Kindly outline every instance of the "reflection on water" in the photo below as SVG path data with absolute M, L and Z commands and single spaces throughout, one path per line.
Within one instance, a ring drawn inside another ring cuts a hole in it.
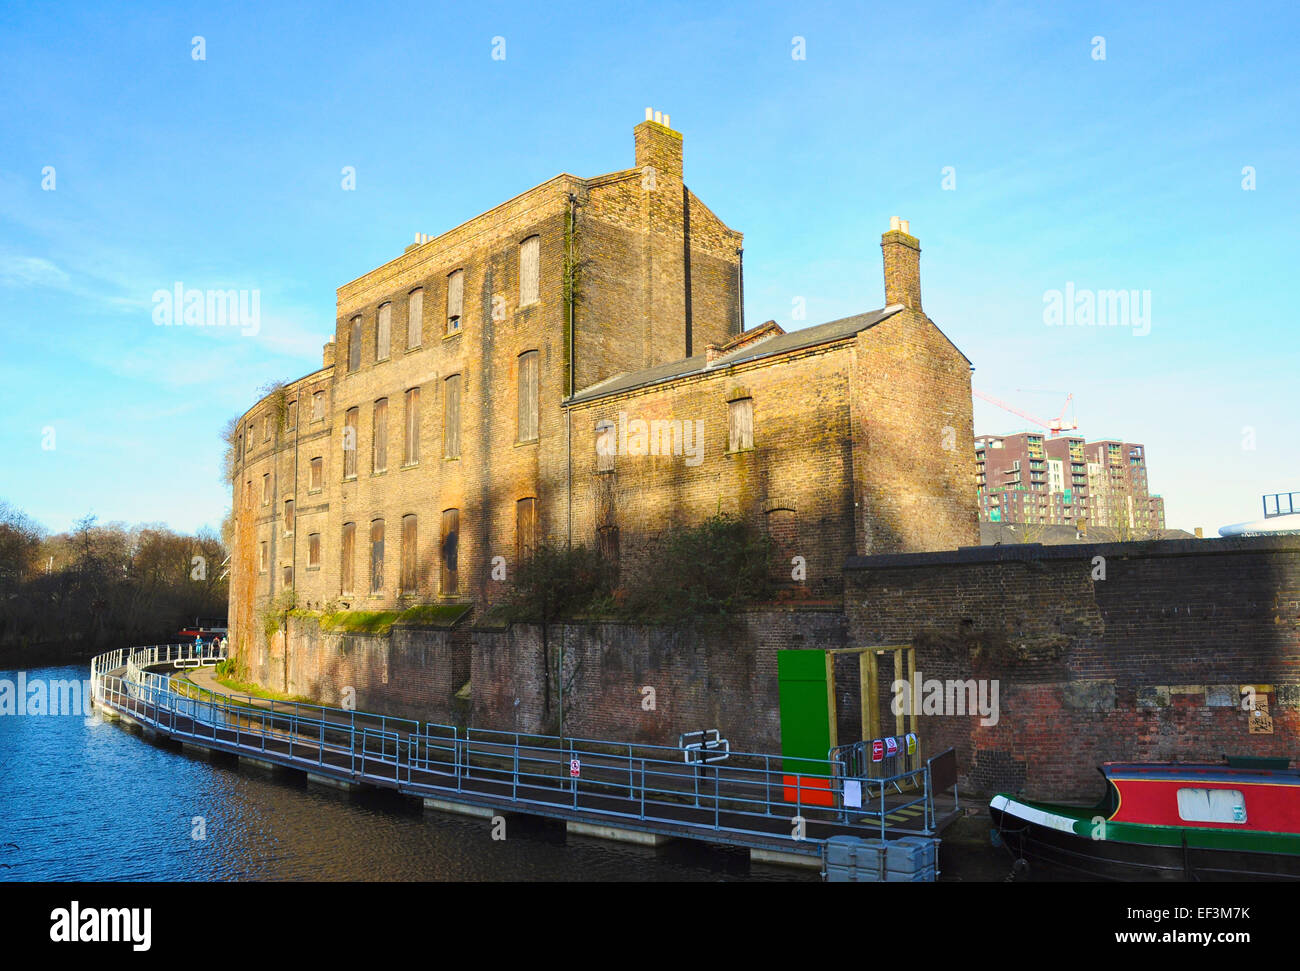
M 262 880 L 758 880 L 817 880 L 816 872 L 749 864 L 746 854 L 677 842 L 658 850 L 567 836 L 557 824 L 526 817 L 508 817 L 506 841 L 492 841 L 490 821 L 423 811 L 417 802 L 388 793 L 341 794 L 308 786 L 296 773 L 272 778 L 151 743 L 114 723 L 64 716 L 0 716 L 0 880 L 166 880 L 189 881 Z M 85 678 L 84 668 L 62 667 L 27 671 L 27 680 Z M 0 679 L 16 680 L 16 671 L 0 671 Z M 193 839 L 200 826 L 206 838 Z

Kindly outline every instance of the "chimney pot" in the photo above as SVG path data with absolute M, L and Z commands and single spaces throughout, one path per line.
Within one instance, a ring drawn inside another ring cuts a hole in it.
M 663 122 L 662 122 L 665 127 L 671 127 L 670 122 L 670 117 L 666 112 L 663 116 Z
M 901 229 L 901 222 L 898 216 L 892 216 L 890 219 L 890 230 L 895 231 Z
M 653 120 L 653 110 L 650 106 L 645 109 L 645 120 L 649 121 Z
M 662 124 L 662 116 L 661 112 L 657 111 L 654 114 L 654 122 Z
M 910 234 L 910 224 L 908 220 L 900 220 L 900 227 L 902 232 Z

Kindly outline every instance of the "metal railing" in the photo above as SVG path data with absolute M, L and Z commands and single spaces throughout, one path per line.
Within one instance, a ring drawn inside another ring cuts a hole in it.
M 1265 519 L 1273 518 L 1285 515 L 1289 515 L 1300 512 L 1300 492 L 1292 492 L 1288 493 L 1266 494 L 1262 497 L 1264 515 Z
M 685 761 L 680 747 L 458 727 L 310 704 L 221 695 L 148 669 L 219 660 L 210 651 L 200 655 L 192 645 L 172 645 L 113 652 L 94 659 L 91 668 L 96 702 L 116 709 L 175 738 L 205 743 L 351 781 L 369 781 L 418 795 L 455 794 L 475 803 L 589 817 L 649 827 L 805 841 L 810 855 L 833 833 L 886 836 L 888 816 L 913 805 L 924 805 L 923 833 L 933 833 L 935 818 L 927 763 L 890 778 L 870 780 L 880 788 L 869 795 L 878 805 L 846 804 L 846 782 L 859 782 L 842 760 L 829 759 L 825 776 L 785 766 L 782 756 L 731 751 L 726 762 Z M 885 783 L 905 780 L 919 781 L 919 797 L 904 803 L 887 803 Z M 816 826 L 823 837 L 807 832 Z

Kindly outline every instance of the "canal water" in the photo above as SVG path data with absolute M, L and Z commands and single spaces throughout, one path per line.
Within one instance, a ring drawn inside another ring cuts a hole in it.
M 76 715 L 0 714 L 0 881 L 228 881 L 232 880 L 529 881 L 817 881 L 817 871 L 749 864 L 747 854 L 684 842 L 653 849 L 565 835 L 561 826 L 520 817 L 507 817 L 506 840 L 492 840 L 491 821 L 423 811 L 419 804 L 387 793 L 343 794 L 310 786 L 295 773 L 275 777 L 182 753 L 176 748 L 155 744 L 116 723 Z M 26 682 L 87 679 L 86 667 L 27 669 Z M 18 671 L 0 669 L 0 684 L 18 685 Z

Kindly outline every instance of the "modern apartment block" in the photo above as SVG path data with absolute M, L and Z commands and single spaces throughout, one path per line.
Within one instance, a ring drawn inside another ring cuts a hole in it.
M 1143 444 L 1107 440 L 1088 443 L 1081 437 L 1046 438 L 1040 433 L 1020 433 L 1011 435 L 985 435 L 975 438 L 976 482 L 981 521 L 1012 524 L 1072 526 L 1083 531 L 1103 528 L 1125 537 L 1165 529 L 1163 498 L 1150 494 Z

